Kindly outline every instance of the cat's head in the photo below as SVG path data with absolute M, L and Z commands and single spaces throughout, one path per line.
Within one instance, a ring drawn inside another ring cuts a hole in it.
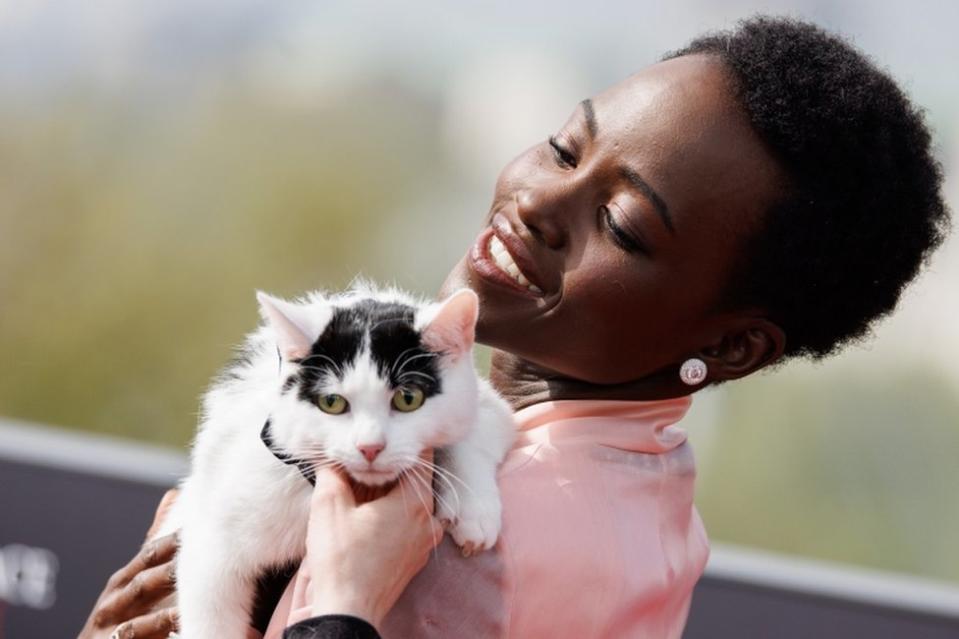
M 479 302 L 474 292 L 464 288 L 440 303 L 419 303 L 399 293 L 353 293 L 327 298 L 317 294 L 298 302 L 287 302 L 259 292 L 260 309 L 279 351 L 280 363 L 276 403 L 271 408 L 271 436 L 275 445 L 291 456 L 311 463 L 337 463 L 359 482 L 378 486 L 393 481 L 404 471 L 413 467 L 424 449 L 448 445 L 464 437 L 475 417 L 479 389 L 471 355 Z

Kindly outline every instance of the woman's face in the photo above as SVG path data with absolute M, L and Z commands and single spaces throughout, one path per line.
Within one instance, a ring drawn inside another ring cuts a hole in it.
M 497 180 L 492 204 L 479 237 L 447 279 L 444 292 L 468 285 L 482 301 L 477 340 L 560 374 L 588 382 L 609 384 L 639 379 L 720 343 L 740 318 L 735 312 L 721 312 L 721 295 L 743 239 L 756 229 L 761 213 L 778 193 L 779 171 L 734 99 L 726 70 L 716 58 L 690 55 L 654 65 L 580 104 L 553 137 L 530 148 L 505 167 Z

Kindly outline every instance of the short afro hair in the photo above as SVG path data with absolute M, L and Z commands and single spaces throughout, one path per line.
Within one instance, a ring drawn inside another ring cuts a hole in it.
M 737 96 L 754 129 L 783 167 L 789 183 L 779 200 L 766 211 L 760 231 L 747 239 L 739 265 L 733 271 L 726 297 L 735 306 L 760 306 L 786 333 L 785 357 L 821 358 L 868 334 L 874 321 L 894 310 L 902 292 L 943 239 L 949 227 L 949 214 L 941 195 L 942 169 L 932 155 L 930 135 L 922 116 L 892 79 L 844 39 L 805 22 L 785 18 L 755 17 L 740 23 L 736 30 L 707 34 L 664 59 L 694 54 L 716 55 L 730 71 Z

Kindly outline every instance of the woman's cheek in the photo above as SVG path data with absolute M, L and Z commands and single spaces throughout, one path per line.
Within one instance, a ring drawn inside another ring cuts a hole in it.
M 495 188 L 495 199 L 512 199 L 508 197 L 516 191 L 527 187 L 534 182 L 536 177 L 546 168 L 544 155 L 538 147 L 543 145 L 536 145 L 528 149 L 512 160 L 503 168 L 498 177 Z

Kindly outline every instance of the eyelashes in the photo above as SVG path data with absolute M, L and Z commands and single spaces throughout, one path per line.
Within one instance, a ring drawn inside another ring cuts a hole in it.
M 616 243 L 624 250 L 631 253 L 648 253 L 644 246 L 635 238 L 616 223 L 611 211 L 607 206 L 603 205 L 599 209 L 603 217 L 603 222 Z
M 608 206 L 602 204 L 599 208 L 602 223 L 614 242 L 623 250 L 629 253 L 638 253 L 649 255 L 649 252 L 644 243 L 618 224 Z M 560 168 L 569 169 L 575 169 L 578 163 L 578 159 L 571 150 L 564 146 L 555 135 L 549 135 L 548 142 L 556 163 Z
M 573 153 L 561 145 L 561 144 L 555 136 L 551 135 L 548 138 L 548 142 L 553 152 L 554 158 L 559 166 L 566 168 L 575 168 L 577 165 L 577 160 Z

